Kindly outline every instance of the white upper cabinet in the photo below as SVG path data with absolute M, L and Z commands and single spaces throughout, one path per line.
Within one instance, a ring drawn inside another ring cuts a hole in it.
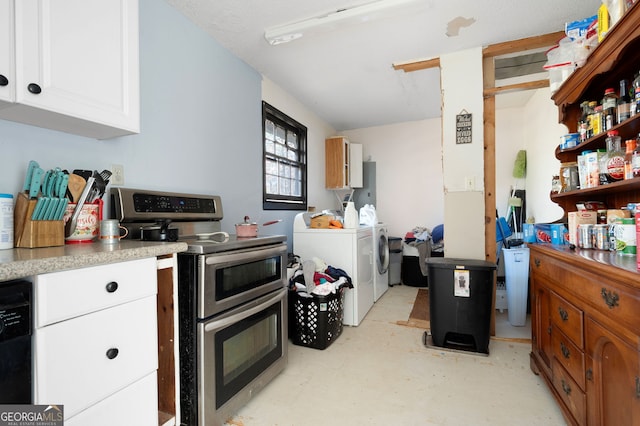
M 13 8 L 15 49 L 13 64 L 15 71 L 15 82 L 12 86 L 15 93 L 12 106 L 0 109 L 0 118 L 99 139 L 105 139 L 139 132 L 138 0 L 0 0 L 0 11 Z M 4 39 L 0 44 L 0 66 L 5 66 L 6 56 L 12 61 L 12 45 L 4 46 Z
M 14 48 L 15 44 L 14 29 L 14 11 L 13 0 L 0 0 L 0 108 L 4 108 L 12 104 L 15 99 L 15 68 L 14 63 L 15 59 Z

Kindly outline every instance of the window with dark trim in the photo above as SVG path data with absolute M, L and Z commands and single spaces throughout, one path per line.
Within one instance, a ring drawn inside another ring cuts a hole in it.
M 267 103 L 262 101 L 263 143 L 263 210 L 307 210 L 307 157 L 306 153 L 307 141 L 307 128 Z

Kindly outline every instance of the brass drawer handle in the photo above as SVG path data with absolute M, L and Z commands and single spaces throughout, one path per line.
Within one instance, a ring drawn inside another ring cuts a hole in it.
M 564 379 L 562 379 L 561 382 L 562 389 L 568 397 L 571 393 L 571 387 L 566 383 Z
M 560 317 L 564 323 L 565 322 L 568 320 L 568 312 L 561 307 L 559 307 L 558 310 Z
M 615 306 L 619 306 L 618 302 L 619 300 L 619 296 L 616 292 L 607 291 L 606 288 L 602 288 L 601 293 L 603 299 L 607 305 L 610 309 L 614 308 Z
M 570 357 L 570 351 L 567 347 L 563 342 L 560 342 L 561 351 L 563 356 L 567 359 L 571 358 Z

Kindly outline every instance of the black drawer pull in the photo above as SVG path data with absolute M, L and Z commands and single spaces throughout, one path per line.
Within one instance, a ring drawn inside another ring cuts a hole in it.
M 560 317 L 564 323 L 565 322 L 568 320 L 568 312 L 561 307 L 559 307 L 558 310 Z
M 33 83 L 30 83 L 27 88 L 28 88 L 28 91 L 33 94 L 40 94 L 42 90 L 41 91 L 41 87 L 37 84 Z
M 568 397 L 571 393 L 571 387 L 566 383 L 564 379 L 562 379 L 561 382 L 562 389 Z
M 540 267 L 541 261 L 537 258 L 535 258 L 534 261 L 534 263 L 536 267 Z
M 119 353 L 119 350 L 116 348 L 111 348 L 107 350 L 106 355 L 108 359 L 113 359 L 117 357 Z
M 601 293 L 603 299 L 609 308 L 611 309 L 619 305 L 618 303 L 619 299 L 619 295 L 615 292 L 607 291 L 606 288 L 602 288 Z
M 7 86 L 9 82 L 6 76 L 0 74 L 0 86 Z
M 106 284 L 106 291 L 110 293 L 114 293 L 118 288 L 118 283 L 114 281 L 112 281 Z
M 566 359 L 569 359 L 570 357 L 570 351 L 567 347 L 563 342 L 560 342 L 560 346 L 562 354 Z
M 593 381 L 593 372 L 592 368 L 588 368 L 586 371 L 586 379 L 589 381 Z

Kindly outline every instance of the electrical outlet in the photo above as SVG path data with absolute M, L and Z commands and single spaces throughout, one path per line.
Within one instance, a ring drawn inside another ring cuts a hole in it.
M 114 185 L 124 185 L 124 169 L 123 165 L 117 165 L 115 164 L 111 166 L 111 170 L 112 174 L 110 179 L 110 183 Z
M 468 191 L 474 191 L 475 189 L 475 179 L 472 175 L 471 177 L 467 176 L 469 177 L 465 177 L 465 190 Z

